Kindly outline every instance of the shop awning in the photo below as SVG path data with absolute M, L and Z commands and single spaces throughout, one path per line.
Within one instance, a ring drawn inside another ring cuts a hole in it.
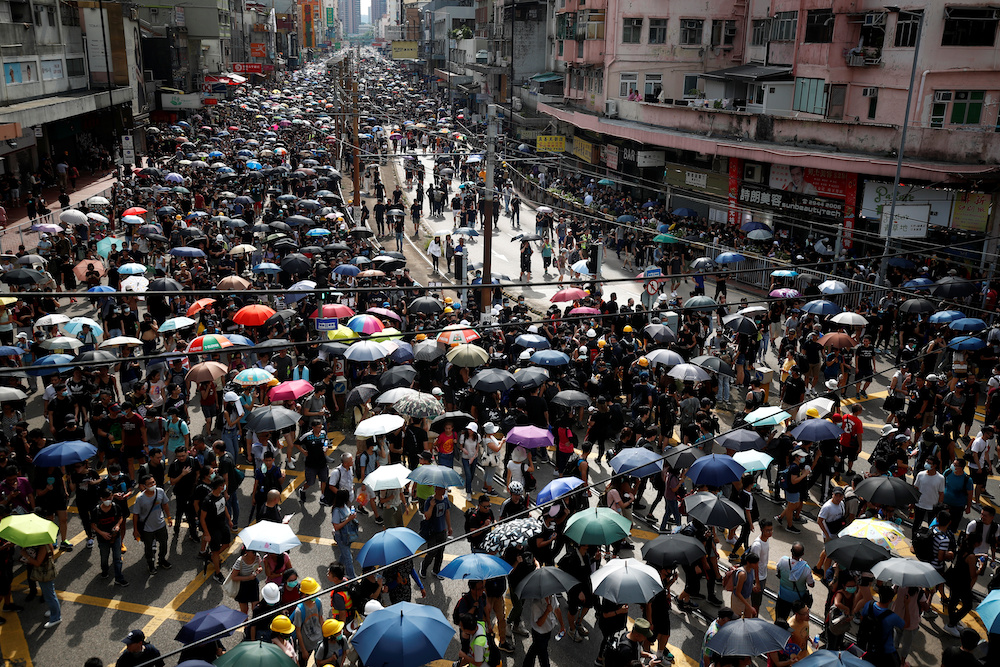
M 534 81 L 539 83 L 543 83 L 564 80 L 564 75 L 562 74 L 550 71 L 550 72 L 539 73 L 529 78 L 530 81 Z
M 792 67 L 784 67 L 748 64 L 705 73 L 699 76 L 706 78 L 723 80 L 770 81 L 791 80 Z
M 0 107 L 0 123 L 19 123 L 25 127 L 59 121 L 89 113 L 109 106 L 109 93 L 105 91 L 96 92 L 84 90 L 76 92 L 69 92 L 26 101 Z M 119 87 L 111 90 L 111 101 L 115 105 L 130 103 L 133 91 L 127 87 Z

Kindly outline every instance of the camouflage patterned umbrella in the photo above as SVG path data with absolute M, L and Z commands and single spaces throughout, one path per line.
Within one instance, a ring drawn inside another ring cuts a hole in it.
M 484 540 L 482 547 L 484 551 L 491 553 L 504 553 L 508 547 L 519 545 L 525 545 L 530 538 L 540 533 L 543 527 L 538 519 L 529 517 L 516 519 L 500 524 L 491 530 Z
M 425 393 L 416 393 L 404 397 L 394 403 L 393 408 L 398 414 L 412 417 L 432 419 L 445 413 L 441 403 L 436 397 L 431 394 Z

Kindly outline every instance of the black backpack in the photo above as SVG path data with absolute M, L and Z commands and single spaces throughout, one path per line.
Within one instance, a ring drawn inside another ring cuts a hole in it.
M 866 611 L 862 616 L 859 627 L 856 644 L 867 653 L 873 653 L 880 654 L 884 653 L 884 642 L 882 622 L 889 614 L 893 613 L 891 609 L 885 609 L 876 614 L 874 612 L 876 608 L 874 602 L 870 602 Z
M 638 658 L 639 654 L 636 643 L 627 638 L 627 630 L 624 630 L 610 639 L 604 655 L 604 667 L 631 667 L 632 663 Z

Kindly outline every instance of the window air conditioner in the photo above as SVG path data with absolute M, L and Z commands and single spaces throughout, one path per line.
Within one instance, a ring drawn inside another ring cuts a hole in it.
M 862 90 L 862 97 L 868 97 L 873 98 L 878 96 L 878 87 L 863 87 Z
M 617 100 L 605 100 L 605 116 L 611 118 L 616 118 L 618 114 Z
M 948 102 L 952 100 L 953 95 L 952 91 L 935 91 L 934 96 L 934 102 Z

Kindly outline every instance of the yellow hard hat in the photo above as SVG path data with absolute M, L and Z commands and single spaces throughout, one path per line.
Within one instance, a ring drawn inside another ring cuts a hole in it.
M 629 325 L 625 325 L 627 326 L 623 327 L 623 332 L 628 333 L 633 332 L 633 328 Z
M 454 312 L 454 309 L 450 306 L 446 306 L 448 307 L 445 307 L 443 312 L 446 313 L 450 313 Z
M 643 356 L 639 358 L 637 362 L 639 366 L 643 367 L 647 367 L 649 364 L 649 359 L 644 356 Z
M 336 636 L 342 632 L 344 625 L 342 621 L 335 619 L 327 619 L 322 626 L 322 632 L 324 637 Z
M 320 590 L 320 586 L 316 579 L 311 577 L 307 577 L 302 579 L 299 587 L 301 592 L 305 595 L 312 595 Z
M 811 418 L 819 418 L 820 414 L 817 408 L 812 407 L 807 410 L 807 416 Z
M 598 347 L 601 348 L 605 347 L 607 344 L 608 343 L 604 340 L 602 339 L 598 341 Z
M 422 334 L 417 334 L 415 337 L 415 342 L 419 342 L 423 341 L 427 339 L 427 335 L 420 333 Z
M 453 299 L 450 297 L 445 297 L 444 302 L 444 303 L 448 304 L 452 304 L 453 303 Z
M 270 625 L 270 631 L 282 634 L 290 634 L 295 631 L 295 626 L 291 621 L 289 617 L 285 615 L 277 615 L 272 621 Z

